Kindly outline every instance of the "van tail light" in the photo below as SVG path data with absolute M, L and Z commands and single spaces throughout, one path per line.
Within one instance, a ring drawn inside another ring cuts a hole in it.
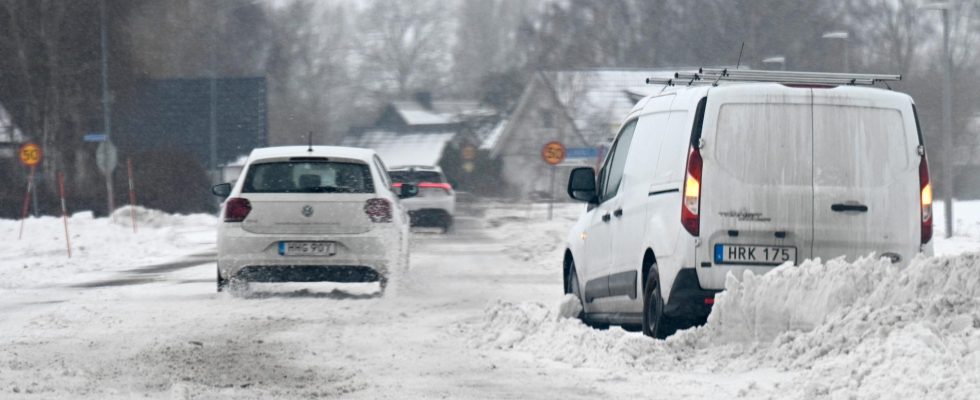
M 681 221 L 686 230 L 695 237 L 699 236 L 699 230 L 700 220 L 699 215 L 701 188 L 702 170 L 703 161 L 698 148 L 692 146 L 687 162 L 686 178 L 684 183 L 681 216 Z
M 444 183 L 422 182 L 417 185 L 421 189 L 441 189 L 447 194 L 452 194 L 452 186 L 448 183 Z
M 248 215 L 252 209 L 251 205 L 249 200 L 244 198 L 231 198 L 226 201 L 224 218 L 224 222 L 242 222 Z
M 933 211 L 932 207 L 933 201 L 933 194 L 932 187 L 929 175 L 929 170 L 926 157 L 922 155 L 919 168 L 920 189 L 921 231 L 921 243 L 926 244 L 931 240 L 933 233 Z
M 368 200 L 367 200 L 364 206 L 364 211 L 371 221 L 375 223 L 387 223 L 392 221 L 392 204 L 387 199 L 381 198 L 373 198 Z

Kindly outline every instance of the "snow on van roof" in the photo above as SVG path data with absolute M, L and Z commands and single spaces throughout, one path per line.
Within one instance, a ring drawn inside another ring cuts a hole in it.
M 310 146 L 279 146 L 277 147 L 270 147 L 253 149 L 249 157 L 250 160 L 284 157 L 335 157 L 359 160 L 369 162 L 376 153 L 370 149 L 336 146 L 312 146 L 313 151 L 309 152 Z

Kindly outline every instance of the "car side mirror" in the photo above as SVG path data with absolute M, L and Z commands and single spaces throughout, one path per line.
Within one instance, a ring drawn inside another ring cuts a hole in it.
M 226 198 L 230 195 L 232 188 L 231 183 L 224 183 L 213 186 L 211 190 L 214 195 L 219 197 Z
M 594 168 L 588 167 L 580 167 L 572 170 L 569 176 L 567 191 L 570 197 L 575 200 L 591 203 L 597 203 L 596 177 Z
M 417 196 L 419 192 L 419 189 L 417 185 L 406 183 L 400 184 L 400 190 L 398 193 L 398 197 L 401 199 L 409 198 Z

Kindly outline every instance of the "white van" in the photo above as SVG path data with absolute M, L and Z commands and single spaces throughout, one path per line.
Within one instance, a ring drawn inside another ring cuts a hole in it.
M 873 253 L 902 264 L 921 252 L 932 254 L 932 192 L 924 149 L 913 100 L 907 95 L 883 89 L 830 84 L 834 79 L 780 79 L 791 83 L 729 83 L 667 87 L 662 93 L 640 100 L 625 120 L 598 173 L 591 168 L 574 169 L 567 185 L 570 197 L 590 204 L 568 236 L 564 262 L 565 292 L 577 295 L 583 305 L 582 319 L 592 325 L 620 324 L 662 338 L 679 327 L 704 321 L 729 272 L 738 277 L 746 271 L 762 274 L 781 264 L 816 258 L 825 260 L 842 256 L 852 259 Z

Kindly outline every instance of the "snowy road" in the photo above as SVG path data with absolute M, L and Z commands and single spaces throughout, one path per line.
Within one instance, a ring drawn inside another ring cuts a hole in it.
M 705 328 L 684 332 L 664 342 L 620 330 L 596 331 L 557 315 L 561 298 L 560 241 L 580 207 L 561 207 L 554 222 L 545 220 L 542 207 L 496 205 L 461 219 L 452 235 L 415 233 L 410 270 L 399 272 L 385 297 L 376 296 L 374 285 L 255 285 L 247 299 L 214 292 L 213 219 L 145 214 L 149 226 L 134 236 L 125 225 L 84 216 L 74 217 L 76 257 L 66 260 L 57 219 L 30 220 L 31 238 L 0 251 L 0 398 L 237 398 L 626 398 L 811 398 L 840 397 L 977 398 L 980 373 L 980 260 L 970 255 L 932 261 L 902 271 L 870 260 L 853 264 L 829 262 L 786 269 L 734 285 L 716 304 L 717 313 Z M 976 237 L 968 236 L 940 243 L 945 255 L 980 250 Z M 0 234 L 16 233 L 14 221 L 0 221 Z

